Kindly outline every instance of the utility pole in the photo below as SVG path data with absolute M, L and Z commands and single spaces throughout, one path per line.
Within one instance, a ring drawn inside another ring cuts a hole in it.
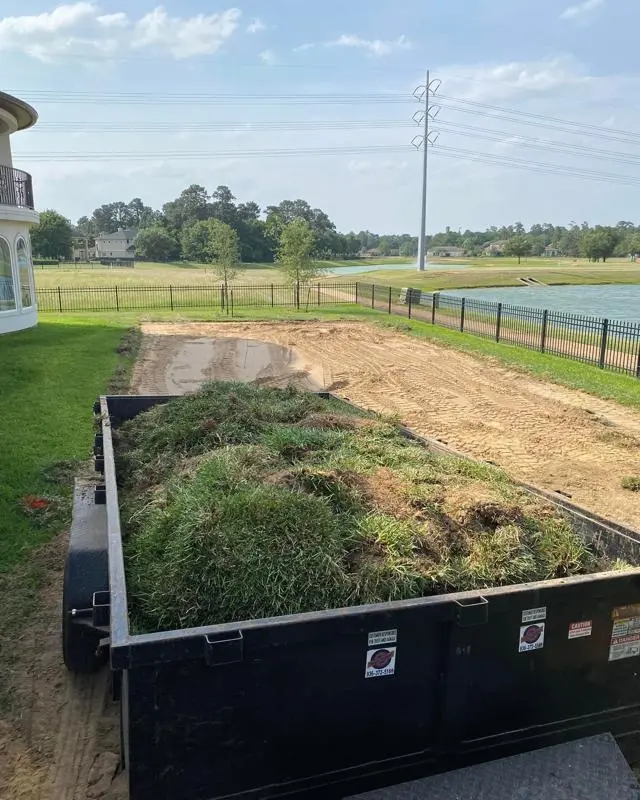
M 429 145 L 435 144 L 438 134 L 430 130 L 430 120 L 435 120 L 440 110 L 439 106 L 434 106 L 431 102 L 432 96 L 436 94 L 442 82 L 438 79 L 431 80 L 430 71 L 427 69 L 425 85 L 417 87 L 413 95 L 420 101 L 424 100 L 424 111 L 415 113 L 413 118 L 416 123 L 423 125 L 423 135 L 414 137 L 412 144 L 418 149 L 423 146 L 423 165 L 421 211 L 421 219 L 418 258 L 418 271 L 424 271 L 426 258 L 426 224 L 427 202 L 428 170 L 428 155 Z

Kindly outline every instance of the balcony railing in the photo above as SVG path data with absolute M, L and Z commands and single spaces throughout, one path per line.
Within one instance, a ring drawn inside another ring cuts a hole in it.
M 29 173 L 6 166 L 0 165 L 0 205 L 8 205 L 23 208 L 34 209 L 32 178 Z

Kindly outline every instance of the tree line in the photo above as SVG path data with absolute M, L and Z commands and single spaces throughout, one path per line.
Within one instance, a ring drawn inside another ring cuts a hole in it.
M 381 235 L 367 231 L 340 233 L 326 212 L 312 207 L 302 199 L 286 200 L 262 209 L 256 202 L 238 202 L 228 186 L 220 185 L 210 194 L 204 186 L 193 184 L 182 191 L 178 197 L 156 210 L 145 204 L 141 198 L 104 204 L 73 224 L 55 211 L 42 212 L 40 225 L 32 229 L 33 252 L 43 258 L 71 258 L 74 237 L 85 239 L 91 246 L 99 233 L 113 233 L 119 228 L 137 229 L 136 251 L 137 257 L 153 261 L 207 261 L 212 251 L 207 232 L 221 230 L 213 221 L 227 226 L 236 234 L 239 263 L 270 263 L 278 260 L 283 230 L 294 221 L 304 222 L 314 239 L 311 255 L 315 260 L 353 259 L 363 255 L 416 257 L 418 250 L 418 237 L 407 234 Z M 612 256 L 623 257 L 640 253 L 640 225 L 621 220 L 616 226 L 590 226 L 586 223 L 557 226 L 550 223 L 532 225 L 528 230 L 520 223 L 478 231 L 454 231 L 449 228 L 426 238 L 429 250 L 457 248 L 456 255 L 475 256 L 484 255 L 538 256 L 546 254 L 605 261 Z

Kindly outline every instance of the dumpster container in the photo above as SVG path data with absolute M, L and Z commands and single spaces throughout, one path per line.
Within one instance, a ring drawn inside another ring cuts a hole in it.
M 339 798 L 405 781 L 611 731 L 626 754 L 634 752 L 640 728 L 640 570 L 605 573 L 396 602 L 140 635 L 130 632 L 112 432 L 121 422 L 171 397 L 104 396 L 96 404 L 96 467 L 105 477 L 99 485 L 76 485 L 74 520 L 66 569 L 63 626 L 65 660 L 70 670 L 85 671 L 99 667 L 107 653 L 115 677 L 121 713 L 122 753 L 132 800 L 220 800 L 224 798 Z M 527 487 L 551 500 L 569 516 L 579 534 L 612 554 L 640 564 L 640 534 L 577 508 L 561 498 Z M 447 451 L 439 444 L 415 436 L 427 446 Z

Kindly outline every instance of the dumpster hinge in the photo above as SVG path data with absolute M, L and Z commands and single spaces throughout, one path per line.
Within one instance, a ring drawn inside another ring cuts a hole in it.
M 205 635 L 204 640 L 205 645 L 204 650 L 205 661 L 208 666 L 220 666 L 242 662 L 243 660 L 243 635 L 241 630 L 236 632 L 222 634 L 220 637 L 210 634 Z

